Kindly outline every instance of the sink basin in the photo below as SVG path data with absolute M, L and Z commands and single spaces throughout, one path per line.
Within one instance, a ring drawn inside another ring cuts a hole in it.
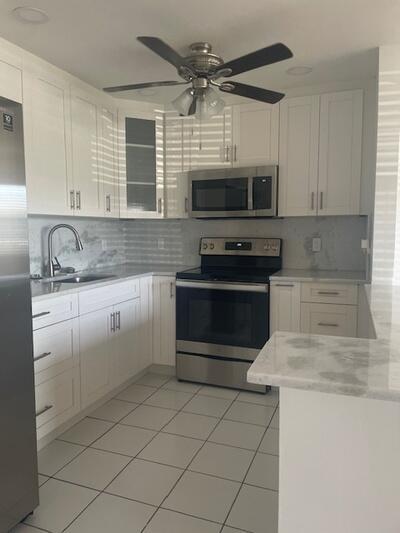
M 72 277 L 61 279 L 54 278 L 50 281 L 65 284 L 63 283 L 76 284 L 85 283 L 104 280 L 116 277 L 112 275 L 77 275 Z

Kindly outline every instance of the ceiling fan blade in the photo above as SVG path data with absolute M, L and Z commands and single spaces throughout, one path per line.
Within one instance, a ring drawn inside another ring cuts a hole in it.
M 221 91 L 256 100 L 272 104 L 279 102 L 285 95 L 282 93 L 277 92 L 236 82 L 232 81 L 224 83 L 219 87 Z
M 218 68 L 218 71 L 225 69 L 231 69 L 231 73 L 229 76 L 235 75 L 264 66 L 285 60 L 293 57 L 293 54 L 289 48 L 282 43 L 276 43 L 276 44 L 266 47 L 238 58 L 225 63 Z
M 128 85 L 109 87 L 104 88 L 103 90 L 110 93 L 124 91 L 141 89 L 145 88 L 163 86 L 168 86 L 185 85 L 189 82 L 183 81 L 160 81 L 158 82 L 151 82 Z
M 185 65 L 184 58 L 180 55 L 174 50 L 166 43 L 160 39 L 156 37 L 144 36 L 140 36 L 136 39 L 146 46 L 158 55 L 168 62 L 175 66 L 178 70 Z

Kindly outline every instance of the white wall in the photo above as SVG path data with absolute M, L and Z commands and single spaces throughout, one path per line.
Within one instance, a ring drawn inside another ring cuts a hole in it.
M 387 282 L 400 284 L 400 177 L 399 169 L 400 157 L 400 46 L 384 46 L 379 49 L 378 123 L 377 138 L 377 154 L 373 251 L 373 268 L 372 277 L 375 282 Z

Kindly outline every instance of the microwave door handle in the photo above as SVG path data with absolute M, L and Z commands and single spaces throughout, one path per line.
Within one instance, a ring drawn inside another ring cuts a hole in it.
M 253 211 L 253 177 L 249 177 L 248 180 L 248 209 L 249 211 Z

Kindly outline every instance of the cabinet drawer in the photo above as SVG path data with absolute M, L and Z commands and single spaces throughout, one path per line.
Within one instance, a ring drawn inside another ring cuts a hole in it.
M 325 335 L 357 337 L 357 307 L 350 305 L 318 304 L 314 303 L 301 303 L 301 331 L 305 333 Z
M 39 439 L 63 423 L 74 415 L 79 411 L 80 407 L 79 376 L 79 366 L 61 374 L 35 387 L 36 405 L 36 425 Z
M 62 295 L 47 299 L 47 300 L 32 301 L 32 321 L 34 330 L 56 323 L 76 317 L 78 314 L 78 299 L 76 294 L 72 294 L 68 295 Z
M 358 300 L 358 285 L 344 284 L 302 283 L 301 292 L 301 301 L 304 302 L 327 303 L 338 304 L 347 304 L 356 305 Z
M 78 319 L 72 319 L 34 331 L 33 338 L 34 365 L 35 373 L 35 383 L 37 385 L 64 371 L 73 367 L 79 364 L 78 325 Z
M 79 309 L 80 315 L 84 314 L 135 298 L 140 297 L 140 288 L 139 279 L 135 279 L 113 284 L 102 287 L 84 291 L 79 294 Z

